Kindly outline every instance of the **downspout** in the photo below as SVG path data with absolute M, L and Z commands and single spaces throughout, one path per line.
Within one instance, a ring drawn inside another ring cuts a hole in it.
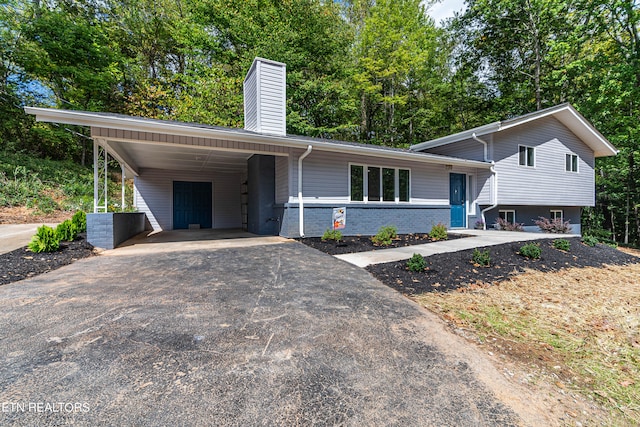
M 485 213 L 497 207 L 498 205 L 498 175 L 495 169 L 495 161 L 491 160 L 491 166 L 490 170 L 493 174 L 494 182 L 492 196 L 493 201 L 492 205 L 482 210 L 481 211 L 481 218 L 483 225 L 483 229 L 486 230 L 486 224 Z M 479 143 L 483 144 L 484 148 L 484 161 L 489 163 L 488 156 L 488 146 L 487 142 L 477 137 L 475 133 L 472 133 L 472 138 Z
M 298 162 L 298 192 L 299 214 L 299 234 L 301 238 L 304 237 L 304 213 L 303 196 L 302 187 L 303 183 L 302 174 L 302 163 L 305 158 L 310 154 L 312 150 L 312 146 L 308 144 L 307 150 L 299 157 Z

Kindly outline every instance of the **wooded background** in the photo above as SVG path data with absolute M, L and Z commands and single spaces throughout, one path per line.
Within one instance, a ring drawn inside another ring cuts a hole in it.
M 402 147 L 565 102 L 570 102 L 621 151 L 617 157 L 597 160 L 597 208 L 584 210 L 584 229 L 613 231 L 616 240 L 640 244 L 638 148 L 640 131 L 640 0 L 466 0 L 467 10 L 439 27 L 427 14 L 429 3 L 413 0 L 69 0 L 6 0 L 0 5 L 0 150 L 24 151 L 43 157 L 84 161 L 91 149 L 88 140 L 77 135 L 86 130 L 35 123 L 21 108 L 26 105 L 118 113 L 236 127 L 243 126 L 242 80 L 254 57 L 259 56 L 287 63 L 287 127 L 288 133 Z

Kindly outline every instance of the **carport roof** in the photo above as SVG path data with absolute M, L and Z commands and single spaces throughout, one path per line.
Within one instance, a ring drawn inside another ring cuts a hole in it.
M 25 107 L 25 111 L 29 114 L 35 115 L 38 121 L 106 128 L 138 132 L 148 132 L 200 138 L 209 138 L 281 146 L 304 149 L 311 145 L 314 150 L 338 152 L 361 155 L 399 159 L 419 162 L 472 167 L 489 169 L 491 164 L 487 162 L 463 159 L 414 151 L 409 149 L 398 148 L 294 135 L 288 135 L 284 136 L 258 133 L 239 128 L 231 128 L 194 123 L 144 118 L 112 113 L 65 110 L 45 108 Z

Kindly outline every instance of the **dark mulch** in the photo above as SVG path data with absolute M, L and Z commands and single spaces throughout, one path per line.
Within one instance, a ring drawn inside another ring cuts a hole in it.
M 0 254 L 0 286 L 21 280 L 54 270 L 71 263 L 79 259 L 88 257 L 94 255 L 93 246 L 86 242 L 84 236 L 79 236 L 74 242 L 62 242 L 59 250 L 55 252 L 37 254 L 30 251 L 25 247 L 4 254 Z
M 335 255 L 351 253 L 373 251 L 422 244 L 432 243 L 433 241 L 429 238 L 428 234 L 403 234 L 396 237 L 389 246 L 376 246 L 371 241 L 371 236 L 345 236 L 341 241 L 337 243 L 333 241 L 323 241 L 317 237 L 302 238 L 297 240 L 304 244 L 313 248 L 331 255 Z M 467 237 L 466 235 L 452 234 L 448 234 L 449 240 Z
M 640 263 L 640 258 L 627 254 L 608 246 L 600 244 L 592 248 L 581 243 L 579 238 L 570 238 L 571 246 L 569 253 L 555 249 L 552 245 L 553 239 L 537 240 L 542 251 L 540 260 L 531 260 L 518 254 L 520 247 L 529 242 L 518 242 L 481 248 L 480 250 L 488 249 L 491 257 L 491 267 L 477 267 L 471 262 L 473 250 L 466 250 L 458 252 L 433 255 L 425 258 L 427 262 L 427 271 L 418 273 L 409 271 L 406 267 L 406 261 L 402 261 L 368 266 L 367 270 L 382 282 L 406 295 L 410 295 L 438 291 L 450 291 L 471 284 L 480 283 L 496 283 L 521 273 L 527 268 L 544 272 L 573 267 L 600 267 L 604 265 L 621 265 L 635 263 Z

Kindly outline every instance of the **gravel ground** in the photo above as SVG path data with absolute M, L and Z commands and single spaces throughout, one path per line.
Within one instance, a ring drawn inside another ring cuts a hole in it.
M 80 235 L 74 242 L 62 242 L 58 251 L 49 253 L 43 253 L 37 254 L 32 252 L 26 247 L 25 247 L 0 255 L 0 286 L 21 280 L 54 270 L 82 258 L 84 258 L 94 255 L 93 246 L 86 242 L 84 235 Z
M 555 249 L 552 245 L 553 239 L 538 240 L 542 253 L 540 259 L 532 260 L 520 255 L 518 251 L 524 244 L 532 242 L 517 242 L 477 249 L 489 251 L 491 258 L 491 266 L 483 267 L 473 264 L 472 259 L 473 250 L 466 250 L 453 253 L 438 254 L 426 257 L 427 267 L 424 272 L 411 272 L 406 267 L 406 261 L 401 261 L 368 266 L 367 270 L 382 282 L 406 295 L 420 294 L 426 292 L 453 290 L 471 284 L 500 282 L 529 269 L 545 272 L 574 267 L 599 267 L 605 264 L 614 265 L 621 265 L 640 262 L 639 258 L 602 244 L 592 247 L 582 244 L 578 238 L 570 238 L 571 248 L 566 252 Z

